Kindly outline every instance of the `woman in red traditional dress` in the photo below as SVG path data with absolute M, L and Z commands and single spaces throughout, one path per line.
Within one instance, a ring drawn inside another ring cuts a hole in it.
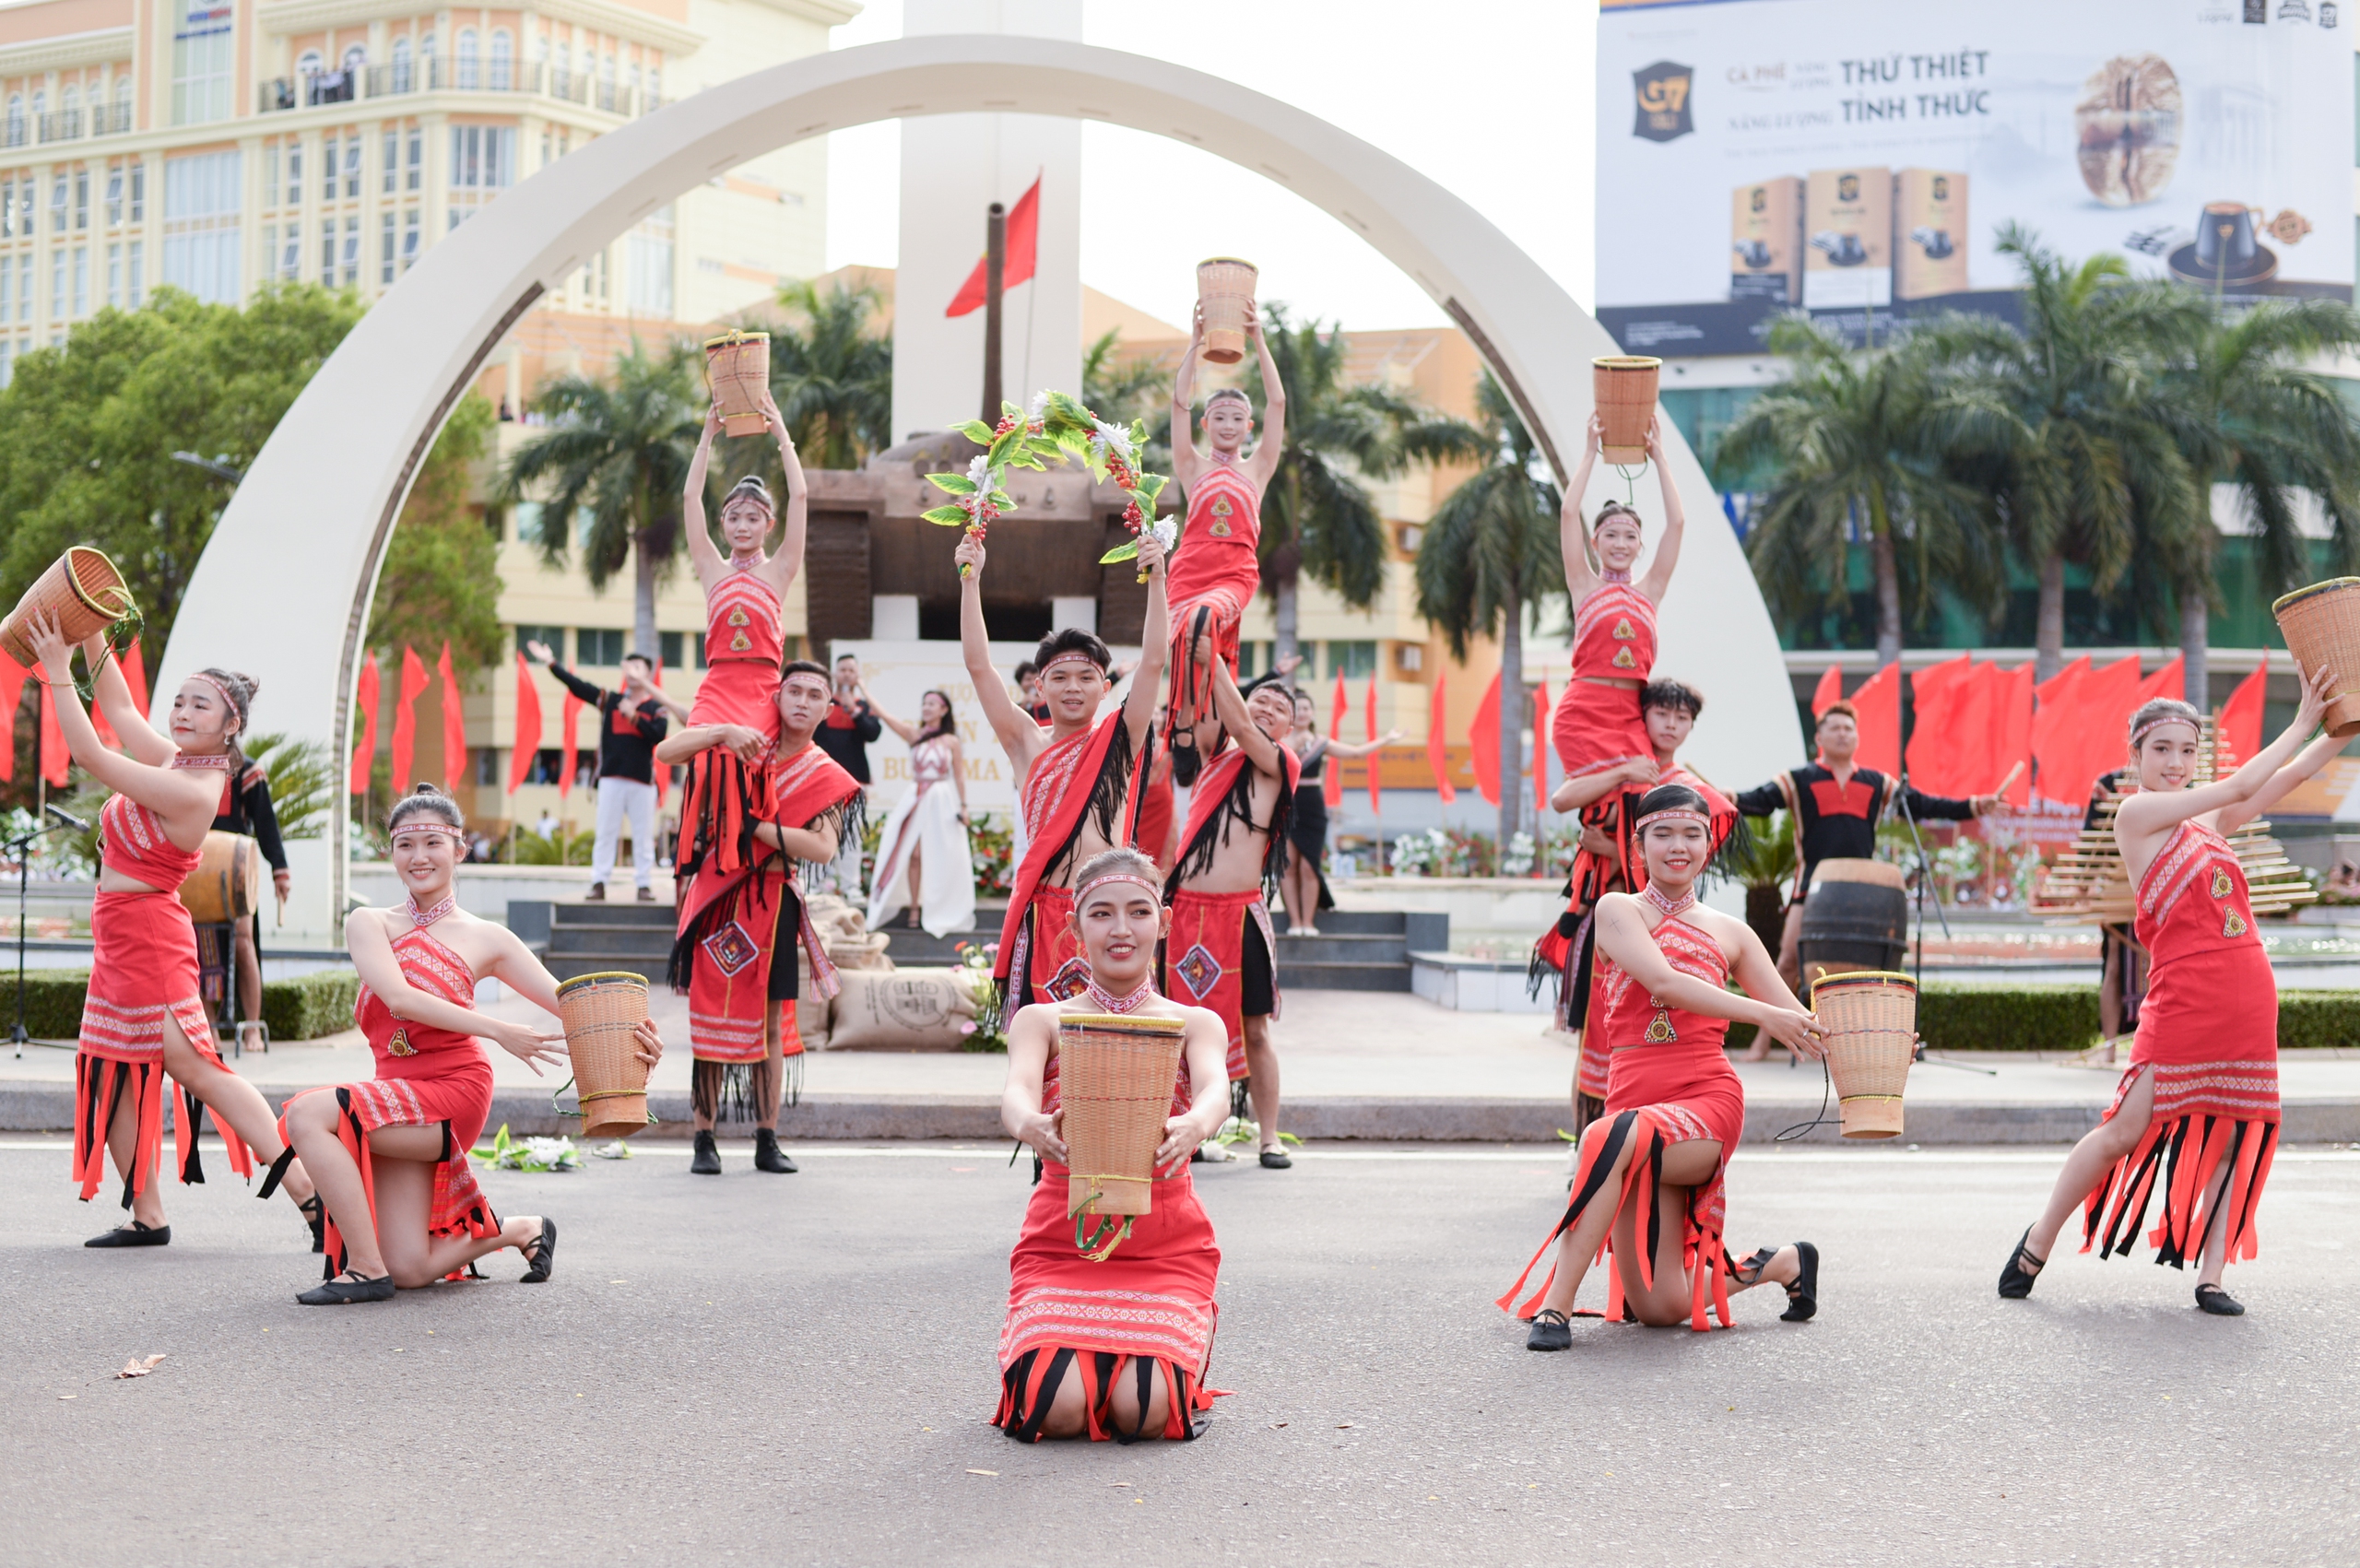
M 1003 1121 L 1009 1133 L 1034 1149 L 1040 1171 L 1010 1261 L 1010 1292 L 998 1352 L 1004 1391 L 993 1423 L 1021 1442 L 1082 1436 L 1120 1441 L 1195 1438 L 1216 1391 L 1204 1387 L 1217 1315 L 1218 1244 L 1191 1184 L 1190 1155 L 1228 1116 L 1227 1031 L 1217 1013 L 1167 1000 L 1152 986 L 1153 954 L 1169 924 L 1156 865 L 1135 849 L 1116 848 L 1093 857 L 1079 872 L 1074 918 L 1089 966 L 1085 987 L 1069 1000 L 1024 1007 L 1010 1023 Z M 1137 1219 L 1111 1256 L 1084 1256 L 1070 1215 L 1056 1044 L 1060 1015 L 1127 1014 L 1186 1020 L 1182 1062 L 1156 1166 L 1150 1212 Z
M 562 1034 L 475 1011 L 475 984 L 493 977 L 551 1014 L 557 1011 L 556 982 L 513 932 L 458 909 L 453 884 L 456 865 L 466 854 L 464 819 L 455 802 L 429 783 L 397 801 L 389 819 L 390 861 L 409 896 L 399 908 L 356 910 L 347 917 L 348 947 L 363 984 L 354 1013 L 376 1060 L 372 1079 L 304 1091 L 286 1103 L 280 1125 L 319 1185 L 328 1210 L 326 1280 L 296 1297 L 302 1305 L 331 1305 L 391 1300 L 397 1288 L 421 1288 L 502 1247 L 515 1246 L 528 1265 L 523 1282 L 539 1283 L 550 1277 L 558 1232 L 554 1220 L 535 1216 L 500 1220 L 476 1181 L 466 1158 L 489 1115 L 494 1079 L 481 1039 L 490 1039 L 534 1068 L 566 1062 Z M 639 1025 L 640 1057 L 653 1067 L 663 1049 L 654 1024 Z
M 2135 938 L 2150 954 L 2150 986 L 2140 1013 L 2130 1063 L 2106 1117 L 2070 1153 L 2042 1215 L 2022 1236 L 1998 1282 L 2001 1298 L 2027 1297 L 2073 1208 L 2084 1208 L 2084 1250 L 2129 1255 L 2152 1201 L 2161 1196 L 2164 1213 L 2148 1238 L 2160 1262 L 2182 1268 L 2192 1252 L 2200 1256 L 2194 1304 L 2209 1315 L 2240 1316 L 2245 1308 L 2220 1285 L 2226 1263 L 2257 1256 L 2256 1214 L 2275 1150 L 2281 1115 L 2277 1072 L 2277 996 L 2274 974 L 2257 933 L 2243 867 L 2227 838 L 2342 750 L 2342 741 L 2325 735 L 2296 754 L 2321 717 L 2335 677 L 2324 668 L 2306 677 L 2294 724 L 2229 778 L 2191 788 L 2201 748 L 2201 717 L 2190 704 L 2163 698 L 2145 703 L 2132 717 L 2130 740 L 2140 787 L 2118 807 L 2113 831 L 2136 892 Z
M 691 758 L 682 797 L 677 873 L 686 877 L 709 865 L 727 875 L 757 860 L 753 827 L 769 817 L 765 751 L 779 729 L 775 702 L 784 653 L 782 617 L 785 597 L 803 561 L 808 493 L 793 440 L 767 389 L 760 402 L 778 447 L 788 493 L 779 549 L 766 556 L 761 547 L 780 519 L 767 487 L 753 474 L 739 479 L 722 503 L 721 528 L 729 548 L 726 559 L 715 547 L 703 510 L 707 466 L 722 421 L 717 403 L 710 411 L 687 477 L 682 503 L 689 552 L 708 602 L 703 675 L 688 724 L 692 726 L 734 725 L 758 732 L 759 741 L 738 749 L 713 748 Z
M 53 619 L 43 615 L 27 628 L 41 678 L 52 689 L 59 727 L 76 761 L 114 793 L 100 815 L 101 868 L 91 914 L 93 959 L 78 1038 L 73 1173 L 87 1202 L 102 1184 L 108 1152 L 122 1177 L 129 1223 L 87 1241 L 89 1247 L 160 1246 L 171 1242 L 158 1180 L 166 1074 L 183 1091 L 175 1119 L 176 1162 L 183 1184 L 204 1181 L 197 1144 L 200 1105 L 210 1110 L 232 1169 L 251 1177 L 254 1155 L 276 1161 L 283 1151 L 266 1100 L 222 1062 L 201 994 L 194 925 L 176 890 L 199 862 L 202 844 L 244 759 L 237 750 L 256 687 L 251 678 L 217 668 L 199 671 L 184 682 L 171 702 L 169 740 L 136 712 L 120 668 L 99 637 L 83 645 L 97 702 L 125 749 L 119 754 L 102 743 L 70 679 L 72 651 Z M 295 1169 L 285 1184 L 321 1241 L 321 1208 L 307 1173 Z
M 1266 427 L 1250 457 L 1243 451 L 1253 428 L 1252 405 L 1244 391 L 1222 387 L 1208 396 L 1202 417 L 1210 452 L 1200 452 L 1190 435 L 1193 384 L 1205 337 L 1200 306 L 1173 390 L 1174 467 L 1187 502 L 1185 526 L 1168 572 L 1171 698 L 1164 726 L 1174 784 L 1191 787 L 1198 768 L 1219 743 L 1221 726 L 1211 704 L 1210 662 L 1217 656 L 1237 674 L 1242 616 L 1259 586 L 1259 507 L 1283 454 L 1286 402 L 1283 385 L 1257 318 L 1249 319 L 1245 330 L 1255 345 L 1266 402 Z
M 1594 413 L 1588 428 L 1583 457 L 1565 496 L 1561 520 L 1564 568 L 1575 615 L 1571 678 L 1552 720 L 1552 737 L 1564 772 L 1569 778 L 1627 761 L 1652 759 L 1638 694 L 1650 676 L 1658 648 L 1657 614 L 1677 565 L 1684 531 L 1684 511 L 1663 455 L 1657 422 L 1650 422 L 1646 449 L 1658 474 L 1666 520 L 1665 530 L 1646 574 L 1634 578 L 1643 543 L 1639 513 L 1625 503 L 1609 501 L 1599 510 L 1594 526 L 1585 531 L 1579 509 L 1604 438 L 1602 420 Z
M 1699 904 L 1695 884 L 1709 863 L 1710 804 L 1694 789 L 1675 784 L 1652 789 L 1638 805 L 1635 839 L 1647 873 L 1641 894 L 1607 894 L 1598 905 L 1598 945 L 1609 961 L 1599 979 L 1607 997 L 1603 1028 L 1612 1049 L 1604 1115 L 1585 1129 L 1572 1199 L 1551 1236 L 1498 1304 L 1532 1322 L 1527 1348 L 1544 1352 L 1570 1349 L 1575 1301 L 1585 1270 L 1604 1247 L 1613 1254 L 1606 1316 L 1707 1329 L 1709 1308 L 1729 1326 L 1729 1295 L 1765 1281 L 1783 1285 L 1790 1303 L 1784 1320 L 1806 1321 L 1816 1312 L 1818 1253 L 1807 1241 L 1760 1249 L 1740 1265 L 1724 1249 L 1725 1171 L 1744 1123 L 1743 1088 L 1723 1050 L 1728 1020 L 1750 1021 L 1806 1056 L 1824 1055 L 1822 1029 L 1785 985 L 1764 947 L 1743 921 Z M 1541 1290 L 1518 1305 L 1516 1300 L 1553 1244 L 1557 1255 Z M 1733 975 L 1745 995 L 1726 989 Z

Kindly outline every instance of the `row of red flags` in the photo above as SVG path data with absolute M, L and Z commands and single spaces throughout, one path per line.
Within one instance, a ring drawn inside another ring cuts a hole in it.
M 1503 679 L 1496 672 L 1469 723 L 1470 762 L 1481 797 L 1496 807 L 1501 795 L 1499 712 Z M 1443 804 L 1455 802 L 1457 792 L 1451 778 L 1446 746 L 1447 691 L 1445 678 L 1437 674 L 1431 698 L 1425 758 Z M 1350 711 L 1345 677 L 1339 670 L 1335 678 L 1329 731 L 1331 737 L 1341 738 Z M 1535 746 L 1533 781 L 1536 813 L 1545 813 L 1550 806 L 1545 751 Z M 1373 672 L 1367 681 L 1363 712 L 1366 740 L 1378 739 L 1378 683 Z M 1531 700 L 1535 737 L 1547 735 L 1552 701 L 1545 680 L 1536 690 Z M 1323 793 L 1330 808 L 1341 806 L 1342 785 L 1339 768 L 1330 767 L 1324 775 Z M 1372 813 L 1381 814 L 1381 788 L 1377 756 L 1369 758 L 1367 783 Z
M 2184 699 L 2184 663 L 2179 656 L 2143 678 L 2136 654 L 2100 666 L 2084 654 L 2037 685 L 2030 663 L 2008 668 L 1963 654 L 1908 675 L 1916 713 L 1906 752 L 1911 784 L 1930 794 L 1964 796 L 1997 790 L 2019 762 L 2025 765 L 2007 790 L 2008 803 L 2022 808 L 2035 792 L 2051 802 L 2081 807 L 2101 774 L 2126 762 L 2128 719 L 2142 703 L 2158 697 Z M 1902 760 L 1901 672 L 1896 663 L 1882 666 L 1849 697 L 1859 716 L 1858 764 L 1891 774 Z M 2260 748 L 2267 675 L 2267 654 L 2260 666 L 2238 685 L 2219 713 L 2219 733 L 2231 757 L 2249 760 Z M 1821 678 L 1811 702 L 1816 716 L 1841 696 L 1841 671 L 1831 666 Z

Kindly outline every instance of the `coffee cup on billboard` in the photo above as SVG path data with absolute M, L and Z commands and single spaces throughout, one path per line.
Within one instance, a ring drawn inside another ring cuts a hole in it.
M 1757 270 L 1767 267 L 1774 258 L 1766 242 L 1759 239 L 1750 239 L 1737 244 L 1733 248 L 1740 263 L 1748 268 Z
M 2173 251 L 2166 261 L 2171 273 L 2183 280 L 2202 284 L 2254 283 L 2273 277 L 2278 259 L 2274 252 L 2258 241 L 2256 220 L 2261 210 L 2236 201 L 2207 202 L 2201 210 L 2192 242 Z
M 1955 253 L 1955 248 L 1948 230 L 1941 229 L 1922 227 L 1911 230 L 1909 237 L 1911 242 L 1918 245 L 1929 260 L 1944 260 Z

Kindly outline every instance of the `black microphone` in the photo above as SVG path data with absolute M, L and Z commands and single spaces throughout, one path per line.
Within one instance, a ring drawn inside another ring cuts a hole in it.
M 45 805 L 46 813 L 55 818 L 63 824 L 79 831 L 88 831 L 90 826 L 87 821 L 65 810 L 53 803 Z

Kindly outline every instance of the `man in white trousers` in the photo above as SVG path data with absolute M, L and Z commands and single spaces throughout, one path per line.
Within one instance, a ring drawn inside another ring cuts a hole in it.
M 605 900 L 605 884 L 613 873 L 620 833 L 627 819 L 631 826 L 638 901 L 652 902 L 657 832 L 653 748 L 668 733 L 667 713 L 686 723 L 690 710 L 654 685 L 652 660 L 639 652 L 625 655 L 620 666 L 624 683 L 620 692 L 596 687 L 557 661 L 552 648 L 535 641 L 525 650 L 577 698 L 596 707 L 600 717 L 593 882 L 587 900 Z

